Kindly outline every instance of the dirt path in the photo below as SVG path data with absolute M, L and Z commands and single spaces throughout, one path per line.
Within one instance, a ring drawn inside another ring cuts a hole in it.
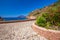
M 31 26 L 34 21 L 28 21 L 26 22 L 22 22 L 14 23 L 4 24 L 0 24 L 0 40 L 48 40 L 43 37 L 34 32 L 32 28 L 31 27 Z

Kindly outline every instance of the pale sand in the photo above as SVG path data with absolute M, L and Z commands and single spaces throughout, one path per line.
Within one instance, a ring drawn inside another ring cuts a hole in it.
M 47 39 L 39 35 L 35 32 L 33 30 L 31 27 L 31 26 L 34 21 L 26 21 L 28 22 L 24 22 L 12 23 L 4 24 L 0 24 L 0 40 L 47 40 Z

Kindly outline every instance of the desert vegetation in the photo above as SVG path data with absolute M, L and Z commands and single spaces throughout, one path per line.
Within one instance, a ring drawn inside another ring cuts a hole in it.
M 58 0 L 54 5 L 49 7 L 50 8 L 47 8 L 45 12 L 41 12 L 39 16 L 37 17 L 36 24 L 39 26 L 44 27 L 48 29 L 59 30 L 60 30 L 60 0 Z

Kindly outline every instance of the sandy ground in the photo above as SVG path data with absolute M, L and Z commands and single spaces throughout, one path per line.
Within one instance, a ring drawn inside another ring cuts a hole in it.
M 39 35 L 35 32 L 33 30 L 31 27 L 32 23 L 36 21 L 26 21 L 28 22 L 24 22 L 12 23 L 4 24 L 0 24 L 0 40 L 47 40 L 47 39 Z

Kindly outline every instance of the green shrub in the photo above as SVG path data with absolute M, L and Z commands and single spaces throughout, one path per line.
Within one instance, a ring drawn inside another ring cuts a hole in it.
M 51 28 L 51 29 L 58 29 L 60 27 L 60 13 L 52 13 L 52 14 L 51 13 L 42 13 L 42 15 L 37 18 L 36 23 L 38 26 L 45 27 L 45 28 L 48 28 L 48 29 Z M 56 25 L 55 26 L 58 26 L 57 28 L 53 28 L 52 26 Z M 51 28 L 52 27 L 52 28 Z
M 60 31 L 60 0 L 59 0 L 53 5 L 55 6 L 51 6 L 47 8 L 47 9 L 42 11 L 41 13 L 40 11 L 40 17 L 39 14 L 36 20 L 36 24 L 39 26 L 44 27 L 50 29 L 59 29 Z
M 40 16 L 39 16 L 36 21 L 36 24 L 40 26 L 43 26 L 43 28 L 46 24 L 46 19 L 44 17 Z

